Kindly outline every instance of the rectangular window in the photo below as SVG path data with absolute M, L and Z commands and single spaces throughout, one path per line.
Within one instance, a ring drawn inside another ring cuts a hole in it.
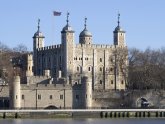
M 77 71 L 79 72 L 79 67 L 77 67 Z
M 60 99 L 62 100 L 63 99 L 63 95 L 60 95 Z
M 41 95 L 38 95 L 38 99 L 41 100 Z
M 22 100 L 24 100 L 24 95 L 22 95 Z
M 53 99 L 52 95 L 50 95 L 50 99 Z
M 62 61 L 62 57 L 60 55 L 60 64 Z
M 17 96 L 16 94 L 16 98 L 17 100 Z
M 122 79 L 121 84 L 124 84 L 124 81 Z
M 76 95 L 76 100 L 79 100 L 79 95 Z

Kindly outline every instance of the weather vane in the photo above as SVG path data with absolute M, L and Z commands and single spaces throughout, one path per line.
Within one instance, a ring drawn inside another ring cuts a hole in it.
M 118 27 L 120 24 L 120 13 L 118 11 Z
M 87 18 L 85 16 L 85 24 L 84 25 L 86 30 L 86 28 L 87 24 L 86 26 Z
M 38 32 L 40 28 L 40 19 L 38 19 Z
M 70 13 L 68 11 L 67 14 L 67 24 L 68 26 L 69 18 Z

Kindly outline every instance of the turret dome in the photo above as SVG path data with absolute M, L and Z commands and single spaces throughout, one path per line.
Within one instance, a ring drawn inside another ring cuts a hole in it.
M 79 37 L 92 36 L 91 32 L 89 32 L 86 28 L 80 33 Z
M 72 27 L 68 24 L 61 30 L 64 31 L 72 31 Z
M 40 30 L 40 19 L 38 19 L 38 29 L 36 33 L 35 33 L 33 37 L 35 38 L 36 37 L 43 37 L 44 39 L 44 36 L 42 32 Z
M 70 32 L 74 32 L 72 28 L 69 24 L 69 13 L 67 13 L 67 18 L 66 22 L 67 22 L 66 26 L 62 29 L 61 33 Z
M 34 35 L 34 37 L 44 37 L 43 33 L 39 31 L 37 31 Z
M 92 37 L 91 31 L 90 33 L 87 29 L 87 25 L 86 24 L 87 18 L 85 18 L 84 30 L 80 33 L 79 37 L 87 37 L 85 36 L 90 37 Z
M 117 22 L 118 24 L 114 31 L 114 33 L 123 32 L 124 34 L 125 31 L 121 28 L 120 23 L 120 14 L 118 14 L 118 21 Z

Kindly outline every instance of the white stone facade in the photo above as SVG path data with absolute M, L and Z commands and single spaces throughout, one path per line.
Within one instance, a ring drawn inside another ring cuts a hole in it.
M 27 80 L 26 84 L 21 84 L 19 88 L 18 82 L 13 85 L 17 84 L 15 90 L 20 90 L 16 92 L 14 90 L 15 95 L 20 92 L 19 99 L 19 103 L 15 103 L 14 95 L 13 98 L 14 108 L 45 108 L 49 106 L 55 106 L 58 108 L 88 108 L 95 107 L 92 104 L 92 92 L 95 90 L 125 90 L 127 81 L 127 49 L 125 41 L 125 32 L 121 29 L 118 20 L 118 25 L 115 29 L 114 34 L 114 45 L 109 45 L 99 44 L 97 45 L 92 43 L 92 34 L 87 30 L 85 18 L 85 26 L 84 30 L 80 33 L 79 38 L 79 42 L 80 43 L 76 44 L 74 38 L 74 32 L 68 22 L 68 15 L 67 18 L 67 22 L 66 26 L 62 29 L 61 34 L 61 44 L 57 45 L 48 46 L 44 47 L 44 36 L 40 31 L 40 27 L 38 24 L 38 31 L 34 34 L 33 39 L 33 55 L 27 55 L 27 68 L 26 72 Z

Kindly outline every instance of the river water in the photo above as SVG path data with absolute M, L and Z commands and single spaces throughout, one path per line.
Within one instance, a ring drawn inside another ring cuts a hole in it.
M 113 119 L 96 119 L 92 118 L 94 119 L 8 119 L 10 120 L 4 119 L 5 120 L 1 119 L 0 122 L 0 124 L 165 124 L 165 119 L 159 118 L 131 118 L 117 119 L 119 118 Z

